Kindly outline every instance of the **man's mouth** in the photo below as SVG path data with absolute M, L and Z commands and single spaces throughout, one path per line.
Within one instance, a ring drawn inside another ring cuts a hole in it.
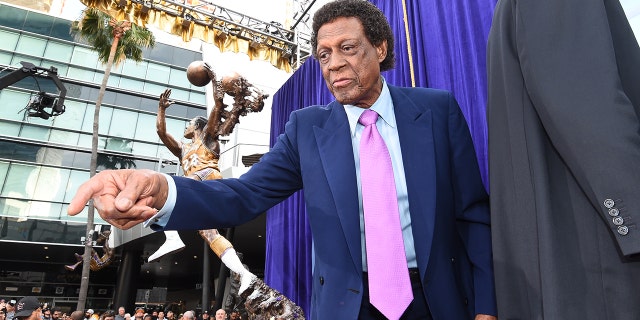
M 333 87 L 336 88 L 346 87 L 351 81 L 351 79 L 347 78 L 339 78 L 341 79 L 334 80 L 332 84 Z

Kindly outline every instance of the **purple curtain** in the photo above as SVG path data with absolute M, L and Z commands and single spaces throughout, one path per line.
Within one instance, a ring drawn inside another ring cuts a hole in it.
M 310 305 L 312 260 L 311 237 L 302 190 L 271 209 L 267 213 L 265 273 L 264 279 L 265 283 L 278 290 L 295 302 L 308 314 Z M 283 132 L 290 113 L 295 110 L 316 104 L 327 104 L 334 99 L 324 83 L 318 63 L 308 59 L 279 90 L 273 97 L 270 145 L 273 146 L 279 134 Z
M 396 68 L 383 73 L 388 82 L 395 85 L 428 87 L 450 90 L 457 99 L 469 125 L 474 141 L 484 183 L 487 187 L 487 133 L 485 113 L 486 107 L 486 44 L 494 7 L 497 0 L 394 0 L 373 0 L 372 2 L 384 12 L 389 21 L 395 36 Z M 270 210 L 267 217 L 267 229 L 265 282 L 285 294 L 308 312 L 310 304 L 311 290 L 312 248 L 310 231 L 306 217 L 303 195 L 299 192 Z M 274 95 L 272 108 L 271 145 L 275 142 L 276 137 L 284 131 L 284 126 L 292 111 L 311 105 L 330 103 L 333 98 L 324 84 L 318 62 L 309 58 Z M 405 11 L 408 25 L 408 42 L 404 22 Z M 413 81 L 411 74 L 413 68 Z
M 412 44 L 413 57 L 416 79 L 427 80 L 423 82 L 416 81 L 416 85 L 449 90 L 455 96 L 468 123 L 473 139 L 484 185 L 488 189 L 487 137 L 486 114 L 486 45 L 494 8 L 497 0 L 406 0 L 409 17 L 409 31 Z

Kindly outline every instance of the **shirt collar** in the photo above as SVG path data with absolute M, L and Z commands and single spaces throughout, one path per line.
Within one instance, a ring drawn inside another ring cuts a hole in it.
M 396 121 L 393 102 L 385 79 L 382 76 L 382 89 L 379 97 L 369 109 L 376 111 L 381 119 L 388 125 L 394 129 L 396 126 Z M 352 105 L 344 105 L 345 111 L 347 115 L 350 127 L 352 138 L 355 134 L 358 123 L 358 120 L 365 109 Z

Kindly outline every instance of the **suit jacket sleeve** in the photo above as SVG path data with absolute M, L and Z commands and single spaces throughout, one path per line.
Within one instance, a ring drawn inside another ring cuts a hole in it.
M 497 315 L 492 258 L 490 220 L 488 197 L 482 182 L 473 144 L 466 121 L 455 99 L 450 96 L 449 103 L 449 133 L 451 144 L 451 157 L 453 174 L 452 181 L 454 189 L 456 218 L 458 222 L 458 227 L 472 266 L 473 286 L 475 301 L 475 314 Z
M 640 253 L 640 230 L 637 225 L 640 218 L 640 144 L 638 109 L 625 91 L 632 82 L 637 92 L 640 79 L 638 68 L 639 54 L 628 56 L 636 62 L 629 65 L 619 65 L 616 56 L 622 42 L 640 52 L 628 26 L 617 31 L 609 28 L 612 23 L 627 22 L 622 10 L 610 11 L 620 3 L 610 0 L 542 0 L 538 1 L 513 1 L 512 14 L 507 18 L 493 21 L 504 25 L 503 30 L 511 30 L 500 36 L 502 41 L 489 49 L 490 61 L 501 61 L 503 65 L 514 59 L 519 62 L 525 89 L 524 96 L 515 98 L 511 103 L 520 103 L 526 99 L 530 100 L 549 139 L 584 192 L 610 229 L 621 252 L 625 255 Z M 489 87 L 507 87 L 506 82 L 513 81 L 513 76 L 496 64 L 497 75 L 489 79 Z M 606 200 L 612 200 L 623 221 L 620 226 L 609 213 L 611 202 Z M 635 75 L 630 75 L 627 69 L 622 78 L 619 70 L 635 66 Z M 574 8 L 580 8 L 580 14 L 573 14 Z M 510 101 L 499 101 L 508 105 Z M 544 10 L 538 8 L 554 8 Z
M 296 117 L 294 112 L 285 128 L 285 133 L 279 136 L 277 141 L 273 148 L 267 153 L 246 173 L 239 178 L 201 181 L 197 181 L 182 177 L 173 177 L 177 188 L 177 195 L 175 207 L 164 229 L 190 229 L 194 230 L 235 226 L 249 221 L 302 188 L 299 159 L 295 141 Z

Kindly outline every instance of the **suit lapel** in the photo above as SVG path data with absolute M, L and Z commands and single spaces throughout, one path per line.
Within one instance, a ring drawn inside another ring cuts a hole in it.
M 360 224 L 357 185 L 354 169 L 355 165 L 350 131 L 347 117 L 342 105 L 334 101 L 329 106 L 332 111 L 323 127 L 313 127 L 323 168 L 326 175 L 340 221 L 347 245 L 352 256 L 356 270 L 362 270 Z
M 435 221 L 436 187 L 436 170 L 431 109 L 419 107 L 397 87 L 388 86 L 393 100 L 407 186 L 413 233 L 416 252 L 420 253 L 417 257 L 421 271 L 424 275 L 429 259 Z

